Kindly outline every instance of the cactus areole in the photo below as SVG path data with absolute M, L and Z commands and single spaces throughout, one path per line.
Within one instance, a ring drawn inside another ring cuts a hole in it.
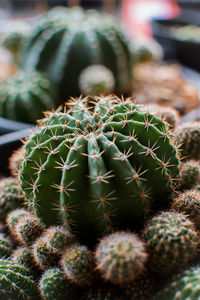
M 25 146 L 25 158 L 21 170 L 20 176 L 23 189 L 30 205 L 41 219 L 47 226 L 62 223 L 81 237 L 96 237 L 115 228 L 135 228 L 144 223 L 144 218 L 155 208 L 162 207 L 168 204 L 173 194 L 174 184 L 174 178 L 179 174 L 179 163 L 177 150 L 171 142 L 166 128 L 166 124 L 151 114 L 140 112 L 130 99 L 122 100 L 114 96 L 108 96 L 95 99 L 73 99 L 67 103 L 69 110 L 62 112 L 58 111 L 46 113 L 45 118 L 39 121 L 39 127 L 37 132 L 29 137 Z

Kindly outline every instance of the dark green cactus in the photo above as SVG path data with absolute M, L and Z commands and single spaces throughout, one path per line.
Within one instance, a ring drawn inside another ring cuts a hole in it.
M 46 77 L 38 72 L 24 73 L 23 74 L 22 70 L 5 81 L 0 85 L 0 116 L 8 119 L 15 120 L 28 123 L 34 123 L 37 119 L 42 117 L 42 112 L 51 109 L 55 105 L 57 105 L 57 94 L 55 89 Z
M 126 284 L 132 281 L 138 277 L 144 271 L 147 258 L 147 253 L 146 253 L 144 244 L 135 234 L 123 232 L 116 232 L 105 237 L 101 240 L 96 250 L 95 255 L 97 269 L 100 273 L 103 278 L 115 284 Z
M 46 270 L 42 276 L 39 283 L 39 288 L 43 299 L 46 300 L 59 300 L 68 299 L 69 293 L 69 283 L 64 274 L 60 269 L 56 268 L 53 268 Z
M 177 182 L 177 189 L 180 191 L 182 191 L 186 189 L 190 189 L 196 184 L 200 182 L 200 166 L 199 162 L 194 160 L 190 160 L 190 161 L 183 162 L 181 165 L 181 168 L 179 180 Z
M 121 29 L 113 18 L 107 15 L 103 15 L 93 11 L 85 11 L 78 8 L 73 8 L 67 10 L 50 12 L 46 15 L 36 24 L 24 50 L 24 54 L 22 57 L 22 68 L 26 71 L 31 71 L 36 69 L 45 72 L 49 77 L 49 79 L 59 86 L 64 97 L 80 95 L 80 90 L 78 85 L 78 81 L 81 71 L 91 65 L 96 64 L 100 64 L 105 66 L 112 72 L 116 82 L 115 88 L 115 92 L 120 94 L 126 92 L 126 93 L 131 89 L 132 79 L 132 60 L 128 42 Z
M 177 278 L 168 286 L 165 289 L 158 293 L 159 294 L 152 299 L 156 300 L 191 300 L 196 300 L 200 299 L 200 267 L 198 266 L 185 271 L 177 276 Z
M 36 282 L 34 282 L 30 276 L 30 273 L 22 266 L 14 263 L 8 260 L 2 259 L 0 259 L 0 294 L 1 300 L 9 300 L 7 299 L 14 300 L 34 299 L 38 300 L 39 298 L 39 294 L 37 290 L 37 286 Z
M 151 265 L 151 268 L 157 272 L 164 273 L 169 273 L 183 266 L 193 259 L 196 253 L 198 242 L 198 236 L 193 224 L 186 216 L 180 213 L 170 212 L 163 212 L 153 218 L 147 225 L 144 232 L 144 237 L 147 246 L 147 250 L 150 255 L 149 261 Z
M 12 249 L 11 241 L 6 237 L 5 238 L 4 234 L 0 233 L 0 258 L 7 257 L 9 257 L 11 253 Z
M 70 281 L 78 286 L 89 286 L 93 283 L 94 276 L 93 272 L 94 266 L 92 255 L 90 250 L 85 246 L 81 246 L 77 244 L 75 244 L 71 246 L 66 248 L 62 256 L 61 264 L 64 272 L 66 276 Z
M 9 177 L 0 180 L 0 222 L 5 222 L 8 213 L 13 210 L 18 208 L 23 207 L 25 201 L 25 197 L 22 191 L 19 183 L 16 179 L 16 178 Z
M 47 114 L 45 119 L 40 121 L 40 130 L 28 139 L 25 148 L 25 157 L 20 176 L 23 189 L 30 205 L 41 219 L 48 226 L 54 224 L 64 223 L 68 228 L 83 238 L 90 238 L 109 231 L 116 227 L 123 228 L 128 226 L 132 228 L 140 226 L 151 209 L 167 206 L 174 192 L 174 180 L 179 172 L 179 162 L 176 149 L 169 138 L 165 123 L 152 115 L 140 112 L 130 100 L 125 101 L 115 97 L 104 97 L 90 102 L 88 98 L 72 100 L 68 105 L 72 108 L 68 113 L 55 112 Z

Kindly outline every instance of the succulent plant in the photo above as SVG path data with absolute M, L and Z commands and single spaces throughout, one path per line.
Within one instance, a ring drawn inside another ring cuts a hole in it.
M 35 239 L 39 237 L 44 230 L 44 226 L 43 225 L 37 217 L 30 215 L 32 216 L 26 215 L 28 216 L 24 216 L 18 220 L 17 224 L 15 225 L 14 230 L 13 232 L 16 238 L 19 242 L 20 243 L 26 246 L 31 246 Z
M 94 289 L 93 287 L 89 293 L 89 294 L 80 299 L 85 300 L 118 300 L 123 299 L 116 292 L 109 290 L 106 287 L 105 289 L 101 288 L 98 288 Z
M 19 209 L 17 209 L 12 211 L 9 213 L 8 214 L 6 219 L 6 223 L 11 233 L 15 232 L 14 231 L 14 229 L 19 220 L 22 219 L 27 216 L 30 217 L 31 217 L 31 213 L 27 210 L 23 208 Z
M 74 244 L 74 245 L 67 247 L 64 252 L 62 257 L 61 264 L 64 272 L 66 276 L 72 283 L 77 285 L 78 286 L 89 286 L 92 284 L 94 275 L 93 270 L 94 266 L 93 259 L 91 252 L 86 246 L 81 246 L 77 244 Z
M 8 119 L 15 120 L 27 123 L 33 123 L 39 118 L 43 116 L 42 112 L 51 109 L 55 105 L 57 105 L 57 94 L 55 89 L 47 78 L 42 74 L 38 72 L 31 72 L 29 73 L 20 71 L 9 78 L 0 85 L 0 116 Z
M 79 87 L 82 94 L 86 96 L 89 95 L 94 95 L 98 96 L 102 94 L 109 94 L 113 92 L 114 91 L 115 81 L 112 73 L 109 69 L 102 65 L 91 65 L 82 71 L 79 78 Z
M 179 300 L 200 299 L 200 267 L 196 266 L 189 269 L 185 271 L 178 275 L 176 279 L 169 285 L 160 292 L 158 294 L 154 299 L 155 300 Z
M 39 283 L 39 287 L 42 297 L 42 299 L 47 300 L 59 300 L 68 299 L 69 293 L 69 283 L 62 271 L 58 268 L 53 268 L 46 270 L 42 276 Z
M 149 261 L 151 262 L 151 268 L 157 272 L 164 273 L 169 273 L 183 266 L 191 260 L 195 256 L 198 243 L 198 236 L 193 224 L 186 216 L 180 213 L 170 212 L 162 212 L 149 221 L 144 231 L 144 240 L 146 241 L 147 249 L 150 255 Z
M 187 189 L 191 189 L 194 185 L 199 183 L 200 179 L 200 166 L 199 162 L 194 160 L 190 160 L 190 161 L 183 162 L 180 167 L 181 170 L 180 173 L 179 179 L 177 183 L 178 183 L 177 189 L 181 191 Z
M 16 178 L 9 177 L 0 180 L 0 222 L 5 222 L 8 213 L 13 210 L 24 206 L 25 198 L 19 183 L 16 179 Z
M 144 271 L 147 258 L 147 252 L 146 254 L 144 243 L 138 238 L 136 234 L 129 233 L 123 232 L 116 232 L 103 238 L 100 242 L 96 250 L 95 255 L 97 269 L 100 273 L 103 278 L 115 284 L 126 284 L 132 281 L 140 275 Z
M 185 214 L 194 224 L 197 229 L 199 229 L 200 227 L 200 217 L 199 219 L 200 213 L 200 191 L 197 190 L 197 189 L 193 189 L 184 192 L 180 194 L 179 195 L 178 197 L 174 198 L 171 207 L 171 209 L 175 211 L 176 212 Z
M 196 159 L 196 160 L 200 159 L 200 150 L 199 152 L 200 146 L 200 122 L 185 122 L 185 123 L 178 126 L 174 132 L 174 140 L 178 146 L 179 145 L 180 145 L 181 155 L 185 160 L 192 159 Z
M 10 242 L 9 238 L 5 237 L 4 234 L 0 233 L 0 258 L 9 257 L 11 253 L 12 249 L 11 240 Z
M 37 291 L 37 286 L 36 282 L 34 282 L 30 276 L 30 274 L 27 269 L 20 265 L 14 263 L 5 259 L 0 259 L 0 290 L 1 300 L 6 300 L 10 299 L 13 300 L 20 299 L 18 300 L 31 299 L 39 299 L 39 295 Z
M 8 167 L 12 176 L 17 178 L 20 173 L 20 168 L 23 162 L 25 149 L 24 150 L 24 145 L 22 145 L 16 150 L 12 153 L 8 160 Z
M 103 15 L 93 11 L 85 11 L 79 8 L 73 8 L 57 12 L 54 11 L 47 14 L 35 24 L 33 31 L 28 40 L 22 56 L 22 68 L 26 71 L 31 71 L 36 69 L 45 72 L 48 76 L 50 80 L 59 86 L 64 97 L 80 95 L 80 90 L 78 84 L 78 79 L 82 71 L 89 66 L 95 64 L 102 64 L 112 72 L 116 82 L 115 88 L 115 92 L 120 94 L 131 89 L 132 73 L 132 60 L 128 42 L 121 29 L 112 17 L 107 15 Z
M 24 266 L 27 270 L 32 270 L 35 266 L 31 249 L 27 247 L 20 247 L 16 249 L 15 249 L 12 254 L 12 258 L 11 256 L 12 261 L 16 263 L 17 264 Z
M 80 237 L 90 239 L 116 228 L 139 227 L 143 222 L 149 211 L 168 205 L 170 200 L 173 196 L 174 186 L 174 180 L 179 172 L 179 162 L 177 150 L 169 138 L 165 123 L 152 115 L 140 112 L 130 100 L 122 100 L 114 96 L 98 98 L 98 102 L 91 101 L 87 98 L 81 99 L 75 99 L 68 103 L 71 108 L 68 113 L 55 112 L 46 114 L 46 118 L 39 122 L 40 127 L 37 133 L 30 136 L 25 145 L 25 157 L 20 176 L 22 187 L 30 206 L 47 226 L 63 223 Z

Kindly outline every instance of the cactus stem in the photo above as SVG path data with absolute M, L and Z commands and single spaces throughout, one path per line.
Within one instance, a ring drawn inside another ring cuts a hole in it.
M 55 184 L 51 185 L 51 187 L 56 188 L 60 193 L 63 192 L 68 196 L 69 196 L 71 195 L 67 192 L 75 191 L 75 189 L 69 187 L 75 182 L 73 181 L 72 180 L 69 184 L 65 185 L 61 185 Z

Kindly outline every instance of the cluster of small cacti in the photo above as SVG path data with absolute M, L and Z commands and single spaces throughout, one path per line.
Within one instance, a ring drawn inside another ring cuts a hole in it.
M 10 299 L 24 299 L 63 300 L 117 300 L 128 299 L 132 300 L 161 299 L 196 299 L 200 298 L 198 267 L 190 269 L 190 265 L 198 263 L 200 192 L 197 187 L 199 180 L 199 166 L 197 161 L 180 162 L 177 147 L 173 139 L 177 135 L 169 130 L 166 123 L 148 112 L 141 111 L 130 99 L 122 100 L 114 96 L 107 97 L 75 99 L 67 103 L 69 111 L 46 113 L 45 118 L 39 121 L 39 129 L 26 140 L 17 164 L 17 153 L 10 164 L 13 174 L 18 174 L 20 179 L 16 178 L 12 179 L 23 199 L 17 206 L 11 196 L 5 193 L 9 200 L 10 206 L 2 206 L 2 211 L 5 233 L 0 236 L 0 292 L 9 295 Z M 16 194 L 16 190 L 6 186 L 10 193 Z M 170 279 L 173 275 L 177 276 L 170 286 Z M 188 269 L 184 274 L 176 274 Z

